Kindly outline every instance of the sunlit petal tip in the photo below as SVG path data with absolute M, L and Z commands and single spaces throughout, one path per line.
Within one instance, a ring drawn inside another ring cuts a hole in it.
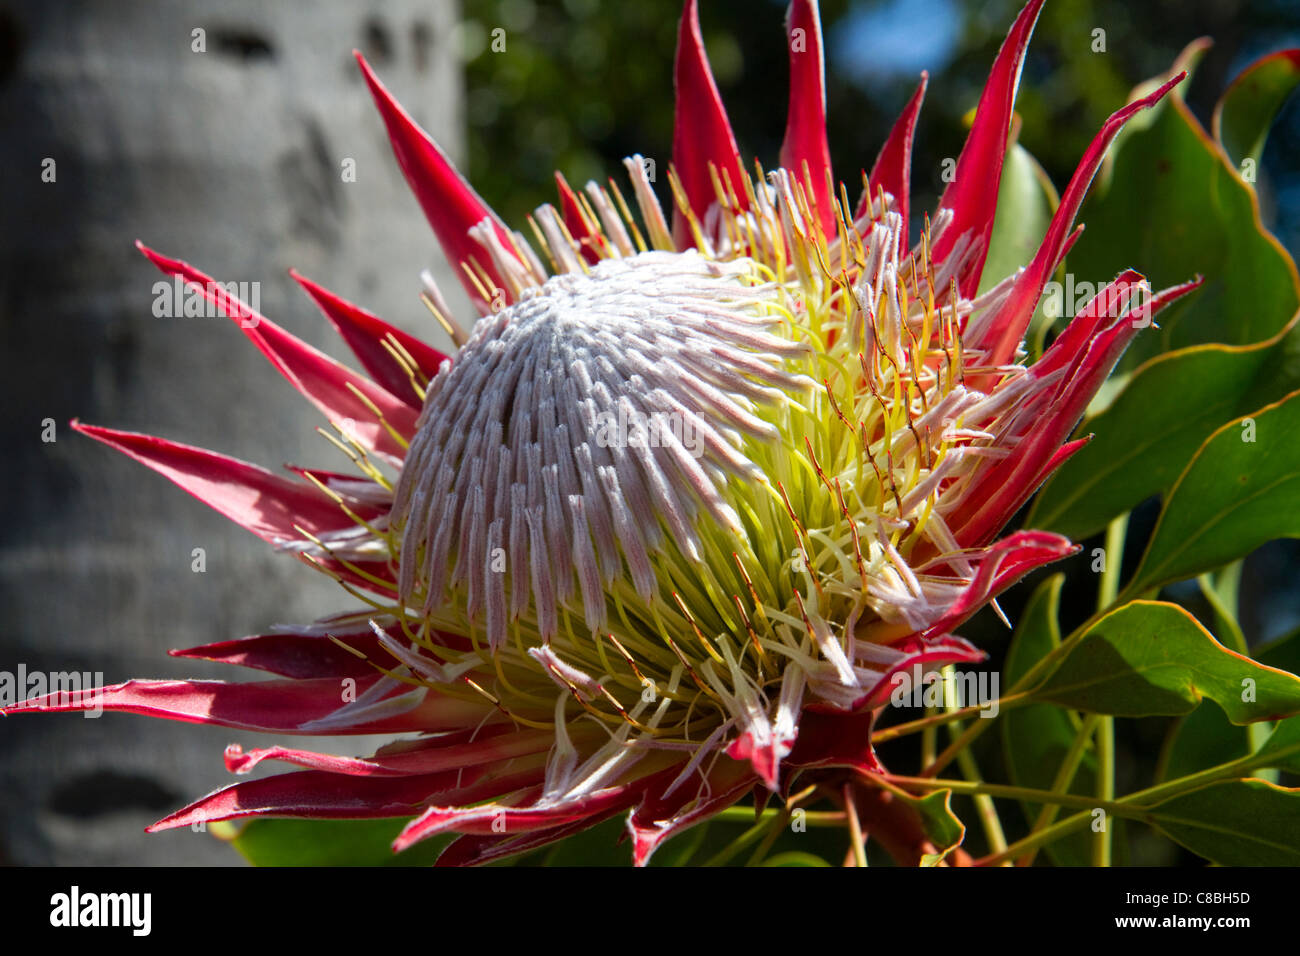
M 388 91 L 360 52 L 353 52 L 384 121 L 395 156 L 438 239 L 448 260 L 456 270 L 471 299 L 482 298 L 478 288 L 461 270 L 461 264 L 473 258 L 495 283 L 496 288 L 505 291 L 508 287 L 478 242 L 470 236 L 470 229 L 487 219 L 506 249 L 511 248 L 511 237 L 499 218 L 475 191 L 432 139 Z
M 1014 105 L 1026 51 L 1044 0 L 1031 0 L 1020 13 L 1000 49 L 978 105 L 974 123 L 957 161 L 954 178 L 941 199 L 940 207 L 952 210 L 953 221 L 935 241 L 932 253 L 935 262 L 943 262 L 959 243 L 965 240 L 963 260 L 957 273 L 958 289 L 963 296 L 972 296 L 979 284 L 991 234 Z
M 697 219 L 703 220 L 710 205 L 716 201 L 716 192 L 710 172 L 710 164 L 717 168 L 719 177 L 725 173 L 738 193 L 744 173 L 739 151 L 705 52 L 698 16 L 697 0 L 686 0 L 680 24 L 675 66 L 675 119 L 673 143 L 673 164 L 691 208 Z M 692 247 L 694 243 L 680 213 L 675 211 L 673 225 L 674 238 L 679 248 Z M 740 193 L 740 203 L 745 204 L 744 194 Z
M 923 71 L 918 86 L 894 124 L 868 176 L 868 189 L 861 198 L 854 217 L 862 217 L 881 191 L 892 198 L 893 208 L 899 215 L 903 226 L 899 238 L 899 252 L 905 251 L 908 240 L 911 156 L 917 121 L 928 84 L 928 72 Z
M 825 65 L 818 0 L 794 0 L 788 8 L 786 22 L 790 70 L 790 90 L 785 133 L 780 155 L 781 165 L 795 175 L 799 182 L 804 183 L 805 165 L 824 234 L 835 236 L 835 209 L 830 189 L 832 179 L 830 153 L 826 125 Z

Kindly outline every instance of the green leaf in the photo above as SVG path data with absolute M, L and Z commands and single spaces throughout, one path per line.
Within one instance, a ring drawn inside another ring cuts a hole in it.
M 1233 162 L 1239 166 L 1248 158 L 1257 165 L 1262 155 L 1269 130 L 1286 100 L 1300 82 L 1300 49 L 1288 49 L 1262 57 L 1243 70 L 1224 93 L 1213 112 L 1212 128 L 1215 136 Z
M 1265 724 L 1234 726 L 1220 708 L 1211 701 L 1203 701 L 1196 711 L 1174 724 L 1166 738 L 1155 778 L 1157 782 L 1176 779 L 1244 756 L 1252 752 L 1252 737 L 1261 732 L 1266 740 L 1271 729 Z M 1300 629 L 1257 649 L 1251 656 L 1263 665 L 1292 673 L 1300 669 Z M 1259 752 L 1284 752 L 1288 738 L 1284 735 L 1262 746 Z M 1300 771 L 1300 756 L 1292 756 L 1290 761 L 1275 765 Z M 1290 718 L 1285 722 L 1294 724 L 1295 742 L 1300 745 L 1300 718 Z
M 1161 352 L 1212 342 L 1242 345 L 1259 342 L 1276 334 L 1300 307 L 1300 278 L 1290 257 L 1262 225 L 1257 197 L 1213 137 L 1204 131 L 1176 89 L 1146 116 L 1136 118 L 1122 140 L 1114 145 L 1108 173 L 1094 188 L 1080 214 L 1087 228 L 1068 258 L 1068 268 L 1077 282 L 1105 283 L 1130 266 L 1147 275 L 1154 290 L 1180 284 L 1198 273 L 1205 277 L 1204 287 L 1161 312 L 1158 328 L 1145 329 L 1132 343 L 1120 367 L 1127 372 Z
M 1251 752 L 1249 727 L 1232 725 L 1218 704 L 1207 700 L 1173 726 L 1166 738 L 1155 776 L 1156 783 L 1175 779 L 1246 756 Z
M 1059 203 L 1059 197 L 1042 167 L 1024 147 L 1014 143 L 1008 151 L 1003 169 L 994 224 L 980 288 L 980 294 L 1032 260 L 1045 234 L 1053 212 Z
M 1079 541 L 1100 531 L 1113 519 L 1152 495 L 1167 492 L 1206 439 L 1218 428 L 1300 388 L 1300 319 L 1298 315 L 1275 337 L 1251 346 L 1200 345 L 1158 356 L 1135 372 L 1127 387 L 1106 410 L 1082 424 L 1079 433 L 1094 433 L 1094 440 L 1065 462 L 1037 497 L 1025 525 L 1055 531 Z
M 1269 666 L 1295 673 L 1300 673 L 1300 627 L 1283 636 L 1259 647 L 1253 656 Z
M 1171 490 L 1144 556 L 1125 592 L 1132 594 L 1194 575 L 1240 558 L 1268 541 L 1283 537 L 1300 537 L 1300 445 L 1294 438 L 1300 431 L 1300 391 L 1278 402 L 1222 427 L 1206 441 Z
M 1046 173 L 1030 153 L 1017 143 L 1013 143 L 1007 153 L 1003 169 L 993 230 L 979 290 L 982 293 L 1032 260 L 1045 235 L 1053 213 L 1059 204 L 1059 196 Z M 1027 335 L 1029 342 L 1037 342 L 1046 317 L 1040 305 L 1036 312 Z
M 1272 758 L 1266 766 L 1281 769 L 1300 774 L 1300 717 L 1293 716 L 1278 722 L 1272 733 L 1259 749 L 1258 753 Z M 1286 635 L 1260 649 L 1257 656 L 1262 663 L 1292 673 L 1300 673 L 1300 627 Z
M 1152 807 L 1147 820 L 1167 836 L 1197 854 L 1219 864 L 1231 866 L 1300 866 L 1300 845 L 1294 837 L 1300 830 L 1300 789 L 1287 789 L 1256 778 L 1218 783 L 1162 802 Z
M 1300 773 L 1300 718 L 1292 717 L 1278 722 L 1273 732 L 1258 751 L 1258 755 L 1269 757 L 1269 763 L 1260 765 L 1286 770 L 1293 773 Z
M 1174 92 L 1180 96 L 1190 87 L 1206 54 L 1213 46 L 1213 41 L 1207 37 L 1200 37 L 1189 42 L 1179 53 L 1167 71 L 1137 83 L 1128 93 L 1127 99 L 1130 103 L 1153 93 L 1179 73 L 1187 74 L 1182 84 Z M 1130 138 L 1151 128 L 1159 118 L 1164 105 L 1158 105 L 1152 109 L 1141 111 L 1132 116 L 1116 136 L 1099 172 L 1098 183 L 1102 191 L 1108 188 L 1114 172 L 1115 160 L 1123 144 Z
M 260 818 L 249 821 L 230 842 L 252 864 L 258 866 L 430 866 L 455 835 L 438 836 L 422 842 L 398 854 L 393 853 L 391 844 L 409 819 L 351 820 L 309 820 Z
M 1035 697 L 1088 712 L 1133 717 L 1188 714 L 1204 697 L 1216 701 L 1234 725 L 1300 713 L 1300 677 L 1261 665 L 1220 645 L 1189 613 L 1177 605 L 1150 601 L 1135 601 L 1106 614 L 1092 626 L 1048 680 L 1035 691 Z
M 1211 630 L 1221 642 L 1235 651 L 1251 656 L 1248 644 L 1239 622 L 1240 584 L 1244 561 L 1238 560 L 1213 571 L 1200 575 L 1197 579 L 1198 588 L 1210 607 L 1209 621 Z
M 1014 785 L 1042 790 L 1051 789 L 1061 765 L 1078 733 L 1079 725 L 1069 712 L 1051 704 L 1037 703 L 1006 711 L 1002 720 L 1002 741 L 1010 780 Z M 1042 582 L 1033 593 L 1019 619 L 1004 667 L 1006 683 L 1013 686 L 1036 662 L 1060 644 L 1058 609 L 1064 574 L 1056 574 Z M 1086 866 L 1091 862 L 1090 833 L 1078 833 L 1046 845 L 1045 850 L 1055 864 L 1070 866 Z M 1085 750 L 1068 792 L 1089 795 L 1096 791 L 1096 759 L 1093 753 Z M 1031 824 L 1038 818 L 1041 805 L 1021 802 L 1025 818 Z
M 894 796 L 912 806 L 920 817 L 924 832 L 936 849 L 935 853 L 923 855 L 920 866 L 935 867 L 954 849 L 963 842 L 966 827 L 951 809 L 951 790 L 938 790 L 919 798 L 899 793 Z

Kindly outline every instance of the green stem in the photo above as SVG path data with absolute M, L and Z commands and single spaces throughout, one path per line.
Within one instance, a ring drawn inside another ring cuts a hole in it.
M 758 865 L 765 857 L 788 823 L 792 812 L 786 807 L 777 812 L 778 821 L 769 830 L 764 838 L 746 862 L 746 867 L 753 867 Z
M 1097 775 L 1097 803 L 1102 806 L 1114 800 L 1114 717 L 1104 716 L 1098 720 L 1096 729 Z M 1106 867 L 1111 866 L 1112 852 L 1112 824 L 1110 819 L 1105 819 L 1101 829 L 1094 834 L 1092 853 L 1093 866 Z
M 934 722 L 936 715 L 935 709 L 930 705 L 925 708 L 926 717 L 920 721 L 921 727 L 921 765 L 924 766 L 933 761 L 936 754 L 937 732 L 938 723 Z M 876 736 L 873 734 L 873 744 Z
M 1007 846 L 999 815 L 990 795 L 978 792 L 972 796 L 991 852 L 999 852 Z M 958 765 L 962 773 L 969 782 L 981 783 L 983 779 L 973 753 L 967 748 L 958 755 Z M 958 709 L 953 682 L 949 679 L 953 671 L 953 665 L 949 664 L 941 670 L 944 709 L 950 713 Z M 963 728 L 959 721 L 949 724 L 948 730 L 954 739 L 959 736 Z M 923 758 L 923 765 L 929 762 Z M 933 760 L 933 751 L 929 756 Z
M 1126 795 L 1120 802 L 1141 804 L 1145 809 L 1177 795 L 1223 779 L 1239 778 L 1257 766 L 1273 762 L 1275 757 L 1279 759 L 1284 755 L 1280 753 L 1262 756 L 1253 754 L 1222 764 Z
M 1016 682 L 1003 699 L 1014 701 L 1016 706 L 1034 702 L 1032 692 L 1082 641 L 1088 632 L 1107 612 L 1098 611 L 1081 624 L 1055 648 L 1041 658 Z M 922 776 L 933 776 L 942 771 L 965 748 L 971 745 L 995 720 L 981 720 L 974 722 L 931 763 L 920 772 Z
M 1145 813 L 1146 807 L 1129 807 L 1124 800 L 1101 803 L 1094 797 L 1080 794 L 1060 793 L 1038 789 L 970 781 L 952 778 L 936 778 L 908 777 L 891 775 L 881 779 L 902 789 L 940 790 L 948 789 L 956 793 L 971 795 L 980 794 L 995 798 L 1005 798 L 1037 803 L 1049 803 L 1061 806 L 1090 810 L 1099 807 L 1117 815 L 1137 817 Z
M 1113 605 L 1119 593 L 1119 583 L 1122 569 L 1123 553 L 1129 518 L 1127 511 L 1113 519 L 1107 526 L 1104 549 L 1104 565 L 1101 574 L 1097 604 L 1097 610 L 1100 614 Z
M 1092 815 L 1090 811 L 1083 811 L 1019 840 L 1007 847 L 1004 851 L 987 856 L 975 862 L 980 866 L 996 866 L 1008 860 L 1014 859 L 1018 856 L 1036 850 L 1042 846 L 1068 836 L 1087 825 Z
M 1084 720 L 1061 764 L 1052 785 L 1051 793 L 1060 794 L 1068 792 L 1093 732 L 1100 719 L 1099 715 L 1088 715 Z M 1030 836 L 1051 825 L 1059 812 L 1059 805 L 1044 804 L 1030 831 Z M 1035 847 L 1017 861 L 1020 866 L 1031 866 L 1037 851 Z
M 977 716 L 997 705 L 999 715 L 1004 710 L 1009 710 L 1035 703 L 1032 694 L 1028 692 L 1002 696 L 995 701 L 973 705 L 881 729 L 872 733 L 872 743 L 876 744 L 919 732 L 924 732 L 931 728 Z
M 1095 809 L 1101 808 L 1109 815 L 1146 820 L 1151 808 L 1171 798 L 1225 779 L 1240 779 L 1255 768 L 1277 763 L 1300 751 L 1300 742 L 1267 754 L 1253 754 L 1109 801 L 1073 794 L 926 776 L 891 776 L 879 778 L 882 782 L 906 789 L 938 790 L 947 789 L 957 793 L 983 793 L 995 798 L 1001 797 L 1030 802 L 1082 808 L 1081 812 L 1031 834 L 1003 850 L 977 861 L 978 865 L 997 865 L 1076 831 L 1089 822 Z
M 1059 645 L 1041 658 L 1013 686 L 1003 700 L 1013 701 L 1012 706 L 1019 706 L 1033 702 L 1032 692 L 1039 678 L 1046 678 L 1050 673 L 1050 669 L 1056 665 L 1081 642 L 1085 634 L 1103 615 L 1096 613 L 1081 625 Z M 971 725 L 927 766 L 921 772 L 921 776 L 934 776 L 942 770 L 964 749 L 970 746 L 990 725 L 997 723 L 995 719 L 974 721 Z
M 1197 580 L 1202 594 L 1210 605 L 1222 627 L 1216 629 L 1216 634 L 1227 647 L 1244 655 L 1249 655 L 1249 647 L 1238 621 L 1238 594 L 1243 562 L 1238 561 L 1219 569 L 1217 581 L 1214 573 L 1202 574 Z
M 865 841 L 861 828 L 854 800 L 853 783 L 845 783 L 843 790 L 843 799 L 850 837 L 852 854 L 855 867 L 864 868 L 868 866 L 865 851 Z
M 712 819 L 722 822 L 737 823 L 755 823 L 769 820 L 785 811 L 780 808 L 768 808 L 759 815 L 755 815 L 753 807 L 742 806 L 727 808 L 717 813 Z M 845 824 L 845 817 L 842 811 L 805 811 L 805 815 L 802 819 L 808 826 L 841 827 Z
M 1127 511 L 1112 520 L 1108 525 L 1105 538 L 1104 565 L 1098 590 L 1097 613 L 1103 613 L 1114 604 L 1118 595 L 1129 516 Z M 1096 725 L 1096 749 L 1098 762 L 1097 779 L 1097 795 L 1100 801 L 1107 802 L 1113 800 L 1115 787 L 1114 772 L 1114 717 L 1101 715 Z M 1112 863 L 1112 827 L 1106 819 L 1101 830 L 1095 833 L 1092 850 L 1092 865 L 1106 867 Z
M 768 829 L 779 827 L 785 809 L 774 812 L 770 817 L 765 812 L 756 823 L 703 864 L 704 867 L 716 867 L 726 865 L 735 855 L 767 833 Z

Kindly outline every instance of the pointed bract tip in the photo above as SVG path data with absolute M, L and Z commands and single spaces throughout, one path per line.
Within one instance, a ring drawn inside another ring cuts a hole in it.
M 87 435 L 89 437 L 100 439 L 112 435 L 117 434 L 114 430 L 101 426 L 87 424 L 83 422 L 78 418 L 74 418 L 69 423 L 71 427 L 79 433 Z
M 508 285 L 482 247 L 470 234 L 470 230 L 485 220 L 489 221 L 507 254 L 513 256 L 511 236 L 497 215 L 474 190 L 468 181 L 455 167 L 435 141 L 385 87 L 359 52 L 355 56 L 383 121 L 397 162 L 437 237 L 447 259 L 456 268 L 472 259 L 482 262 L 482 268 L 496 288 L 504 290 Z M 482 294 L 470 276 L 460 274 L 459 279 L 473 301 L 482 301 Z
M 148 246 L 138 239 L 135 246 L 145 257 L 161 271 L 168 274 L 176 274 L 192 268 L 182 260 L 168 256 Z
M 835 211 L 829 185 L 831 162 L 826 125 L 826 96 L 824 58 L 819 9 L 816 0 L 793 0 L 788 9 L 786 27 L 788 36 L 790 81 L 786 128 L 780 154 L 781 164 L 800 182 L 804 182 L 804 166 L 808 168 L 808 181 L 824 232 L 829 236 L 835 232 Z
M 941 197 L 940 206 L 952 209 L 953 218 L 948 228 L 935 240 L 932 252 L 935 263 L 943 262 L 953 250 L 958 238 L 969 233 L 974 243 L 965 254 L 958 269 L 958 285 L 961 296 L 972 297 L 978 287 L 989 246 L 1014 106 L 1027 48 L 1044 0 L 1032 0 L 1020 12 L 998 53 L 976 110 L 972 127 L 957 161 L 955 175 Z
M 673 164 L 693 214 L 702 220 L 716 197 L 709 164 L 716 166 L 718 175 L 730 179 L 734 187 L 739 188 L 744 172 L 735 138 L 705 53 L 695 0 L 687 0 L 680 23 L 674 64 L 675 106 L 672 155 Z M 682 249 L 694 244 L 680 211 L 675 210 L 673 230 L 677 245 Z M 743 209 L 747 201 L 742 191 L 738 199 Z

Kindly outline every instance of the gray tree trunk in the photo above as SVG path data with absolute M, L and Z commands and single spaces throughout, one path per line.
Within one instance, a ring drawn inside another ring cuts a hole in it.
M 432 265 L 449 293 L 455 284 L 394 160 L 350 50 L 360 47 L 414 116 L 456 157 L 463 148 L 460 65 L 450 45 L 456 5 L 446 2 L 329 0 L 302 6 L 246 0 L 215 2 L 31 2 L 0 11 L 0 210 L 0 327 L 3 331 L 4 516 L 0 536 L 0 671 L 90 671 L 113 683 L 133 677 L 238 677 L 232 669 L 167 658 L 166 651 L 307 621 L 355 605 L 337 586 L 233 525 L 153 473 L 67 428 L 68 419 L 154 433 L 277 468 L 286 462 L 345 469 L 343 460 L 312 430 L 324 422 L 225 318 L 156 318 L 151 311 L 158 273 L 132 246 L 138 238 L 225 281 L 259 282 L 262 313 L 356 368 L 350 353 L 286 272 L 290 266 L 393 322 L 445 344 L 418 300 L 419 270 Z M 231 863 L 239 858 L 208 834 L 182 831 L 147 837 L 144 825 L 229 781 L 221 759 L 225 744 L 266 745 L 262 735 L 119 715 L 19 716 L 0 722 L 0 860 L 18 864 Z M 352 737 L 340 752 L 360 753 L 372 742 Z M 57 441 L 41 441 L 44 419 L 56 422 Z M 204 548 L 206 571 L 193 571 L 195 548 Z M 341 175 L 347 159 L 355 160 L 355 183 Z M 192 49 L 201 28 L 207 52 Z

